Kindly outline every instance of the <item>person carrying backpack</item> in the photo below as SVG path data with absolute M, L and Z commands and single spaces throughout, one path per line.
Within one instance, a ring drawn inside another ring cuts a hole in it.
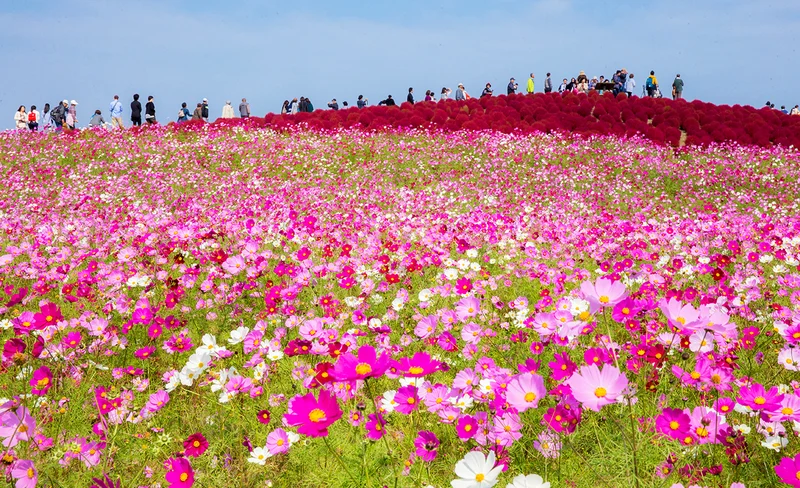
M 646 81 L 646 85 L 647 95 L 650 97 L 654 97 L 657 89 L 658 85 L 657 79 L 653 71 L 651 71 L 649 76 Z
M 69 100 L 64 100 L 59 104 L 50 112 L 51 118 L 57 130 L 61 130 L 65 121 L 66 117 L 66 111 L 69 104 Z
M 202 117 L 204 121 L 208 122 L 209 116 L 209 111 L 208 100 L 204 97 L 202 104 Z
M 32 131 L 38 131 L 40 115 L 35 104 L 30 109 L 28 116 L 28 128 Z
M 183 102 L 179 111 L 177 119 L 177 122 L 180 123 L 188 121 L 192 114 L 187 107 L 187 103 Z

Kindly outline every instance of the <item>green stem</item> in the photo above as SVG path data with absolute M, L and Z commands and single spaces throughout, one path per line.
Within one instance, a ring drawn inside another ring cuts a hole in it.
M 330 452 L 334 454 L 335 457 L 341 466 L 353 483 L 354 483 L 357 487 L 358 483 L 355 477 L 353 476 L 341 457 L 330 445 L 327 436 L 323 436 L 323 441 L 326 446 Z
M 367 390 L 367 393 L 375 411 L 376 417 L 381 417 L 377 407 L 375 404 L 375 399 L 372 394 L 371 389 L 369 385 L 369 379 L 365 378 L 364 382 Z M 387 456 L 391 459 L 392 451 L 390 447 L 386 438 L 386 433 L 384 430 L 384 433 L 381 437 L 384 442 L 385 446 L 387 450 Z M 394 488 L 396 488 L 399 479 L 399 475 L 397 472 L 397 466 L 393 466 L 393 470 L 395 478 Z M 385 429 L 385 425 L 381 427 Z

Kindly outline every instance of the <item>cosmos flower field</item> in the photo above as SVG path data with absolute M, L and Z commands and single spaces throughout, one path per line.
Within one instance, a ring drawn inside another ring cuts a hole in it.
M 800 486 L 800 385 L 798 378 L 800 331 L 800 156 L 795 150 L 721 144 L 676 149 L 635 137 L 506 134 L 490 131 L 323 129 L 186 125 L 120 132 L 88 131 L 69 135 L 0 133 L 3 184 L 0 188 L 0 339 L 3 343 L 0 382 L 0 460 L 8 486 L 99 487 L 282 486 L 311 487 L 735 487 Z

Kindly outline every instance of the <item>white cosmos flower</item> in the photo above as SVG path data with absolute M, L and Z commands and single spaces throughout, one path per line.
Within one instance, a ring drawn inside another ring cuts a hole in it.
M 466 255 L 471 259 L 473 259 L 477 257 L 478 255 L 478 251 L 475 249 L 470 249 L 466 251 Z
M 447 279 L 449 280 L 453 280 L 457 278 L 458 276 L 458 270 L 457 270 L 453 268 L 449 268 L 444 270 L 444 274 Z
M 234 345 L 243 342 L 244 339 L 249 331 L 249 327 L 241 326 L 236 329 L 231 331 L 228 341 L 229 344 Z
M 207 369 L 211 360 L 211 355 L 206 350 L 201 350 L 196 352 L 190 356 L 186 364 L 185 368 L 199 375 L 199 374 Z
M 542 477 L 536 474 L 526 475 L 519 475 L 513 479 L 511 483 L 506 486 L 506 488 L 550 488 L 550 482 L 544 482 Z
M 265 465 L 266 461 L 271 455 L 269 451 L 264 447 L 255 447 L 248 458 L 248 462 L 253 463 L 260 465 Z
M 290 444 L 290 446 L 293 445 L 300 440 L 300 436 L 296 433 L 290 431 L 286 431 L 286 434 Z
M 270 350 L 267 355 L 267 358 L 274 362 L 279 360 L 283 358 L 284 357 L 284 353 L 282 351 L 278 350 Z
M 419 301 L 422 302 L 427 302 L 431 300 L 433 296 L 433 293 L 428 289 L 424 289 L 419 292 L 418 297 Z
M 784 437 L 776 436 L 770 436 L 760 443 L 762 446 L 775 451 L 778 452 L 788 444 L 788 439 Z
M 396 408 L 397 404 L 395 400 L 396 390 L 389 390 L 383 394 L 381 401 L 381 407 L 386 413 L 390 413 L 394 412 L 395 408 Z
M 202 338 L 202 344 L 204 345 L 198 347 L 198 350 L 202 349 L 212 355 L 216 355 L 222 348 L 217 345 L 217 341 L 215 336 L 211 334 L 205 334 Z
M 458 461 L 455 466 L 455 474 L 460 478 L 451 481 L 452 488 L 492 488 L 497 482 L 497 478 L 502 470 L 502 466 L 495 466 L 496 457 L 494 451 L 489 451 L 488 455 L 484 457 L 483 453 L 476 451 L 471 451 L 465 455 L 463 459 Z

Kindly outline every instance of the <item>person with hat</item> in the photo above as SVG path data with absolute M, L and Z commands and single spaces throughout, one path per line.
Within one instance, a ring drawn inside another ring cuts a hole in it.
M 66 124 L 69 129 L 74 130 L 78 123 L 77 114 L 77 108 L 78 102 L 71 100 L 67 111 L 66 120 Z
M 534 73 L 530 73 L 530 76 L 528 82 L 527 80 L 527 85 L 526 90 L 527 94 L 532 95 L 535 91 L 535 84 L 534 80 L 535 76 Z
M 235 113 L 230 101 L 226 101 L 226 103 L 224 106 L 222 110 L 222 114 L 221 118 L 226 119 L 230 119 L 235 118 Z
M 466 92 L 463 84 L 459 83 L 457 86 L 457 89 L 455 93 L 455 100 L 457 101 L 461 101 L 466 100 Z
M 147 123 L 152 125 L 157 123 L 156 116 L 156 111 L 154 102 L 154 98 L 152 95 L 148 97 L 148 101 L 146 105 L 145 112 L 145 118 Z
M 485 97 L 489 97 L 493 95 L 493 90 L 491 86 L 491 83 L 486 83 L 486 85 L 484 89 L 481 94 L 481 98 Z
M 203 98 L 202 105 L 202 116 L 204 121 L 208 122 L 209 116 L 209 109 L 208 102 L 207 98 Z
M 512 77 L 507 87 L 507 95 L 509 95 L 516 94 L 517 88 L 518 90 L 518 85 L 515 81 L 515 77 Z
M 112 127 L 117 128 L 125 128 L 121 117 L 123 110 L 121 102 L 119 100 L 119 96 L 115 95 L 109 107 L 111 122 Z

